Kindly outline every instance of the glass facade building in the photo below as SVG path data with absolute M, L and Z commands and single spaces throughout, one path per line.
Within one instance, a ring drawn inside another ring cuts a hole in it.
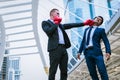
M 8 80 L 20 80 L 20 57 L 9 57 L 9 65 L 8 76 Z

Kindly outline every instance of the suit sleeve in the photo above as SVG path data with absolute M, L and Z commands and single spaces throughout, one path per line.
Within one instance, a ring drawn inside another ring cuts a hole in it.
M 79 49 L 78 53 L 80 53 L 81 54 L 84 48 L 85 44 L 85 37 L 87 28 L 84 32 L 84 35 Z
M 101 34 L 102 32 L 102 38 L 105 46 L 106 52 L 107 53 L 111 54 L 111 50 L 109 41 L 105 32 L 105 28 L 104 30 L 103 28 Z
M 42 24 L 42 28 L 44 31 L 48 36 L 52 35 L 57 28 L 57 26 L 56 25 L 52 25 L 47 21 L 43 21 Z
M 68 29 L 73 28 L 80 27 L 84 26 L 84 23 L 71 23 L 67 24 L 63 24 L 64 29 Z
M 83 50 L 84 42 L 84 40 L 82 40 L 78 53 L 80 53 L 81 54 Z

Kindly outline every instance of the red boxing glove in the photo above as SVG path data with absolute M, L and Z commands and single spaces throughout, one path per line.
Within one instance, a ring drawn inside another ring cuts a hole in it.
M 58 25 L 58 23 L 59 25 L 62 20 L 63 19 L 57 16 L 54 18 L 54 23 Z
M 85 21 L 84 24 L 85 25 L 93 26 L 94 25 L 94 21 L 90 19 L 89 19 Z

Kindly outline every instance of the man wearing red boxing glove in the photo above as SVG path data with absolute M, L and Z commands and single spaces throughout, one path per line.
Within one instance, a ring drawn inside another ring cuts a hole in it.
M 54 21 L 55 24 L 59 25 L 62 20 L 62 18 L 58 16 L 55 16 L 53 21 Z
M 47 80 L 55 80 L 55 76 L 57 69 L 58 65 L 60 69 L 60 80 L 67 80 L 67 71 L 68 59 L 68 55 L 66 49 L 70 47 L 71 45 L 69 38 L 66 32 L 65 33 L 65 29 L 68 29 L 76 27 L 81 27 L 85 25 L 90 25 L 91 23 L 91 21 L 88 21 L 84 23 L 73 23 L 65 24 L 61 24 L 62 18 L 59 17 L 60 13 L 59 15 L 59 10 L 57 9 L 52 9 L 50 12 L 50 19 L 46 21 L 43 21 L 42 23 L 42 27 L 45 33 L 47 34 L 48 38 L 48 49 L 50 62 L 49 75 L 49 79 Z

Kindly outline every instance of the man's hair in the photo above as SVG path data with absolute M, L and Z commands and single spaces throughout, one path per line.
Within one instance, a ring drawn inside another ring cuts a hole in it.
M 100 24 L 98 25 L 101 25 L 102 24 L 104 20 L 102 16 L 96 16 L 94 19 L 98 17 L 100 17 L 102 20 Z
M 59 11 L 58 9 L 54 8 L 50 11 L 50 15 L 51 17 L 52 13 L 56 11 L 56 10 Z

